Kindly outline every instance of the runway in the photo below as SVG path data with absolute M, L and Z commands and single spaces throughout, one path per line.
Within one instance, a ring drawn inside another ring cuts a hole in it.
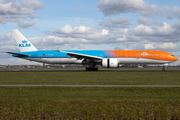
M 148 87 L 152 88 L 150 87 L 158 87 L 162 88 L 167 87 L 180 87 L 180 85 L 0 85 L 0 87 L 140 87 L 144 88 Z
M 111 70 L 112 69 L 108 70 L 109 69 L 105 70 L 93 71 L 77 70 L 61 70 L 63 69 L 59 70 L 50 70 L 46 69 L 40 70 L 21 70 L 18 69 L 14 70 L 0 70 L 0 72 L 180 72 L 180 70 L 168 70 L 164 71 L 160 70 L 121 70 L 123 69 Z

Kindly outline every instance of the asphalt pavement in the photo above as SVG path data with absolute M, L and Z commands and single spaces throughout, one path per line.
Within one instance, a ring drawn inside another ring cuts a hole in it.
M 0 85 L 0 87 L 180 87 L 180 85 Z
M 63 69 L 59 70 L 54 70 L 48 69 L 50 70 L 46 69 L 40 70 L 33 69 L 35 70 L 29 70 L 25 69 L 27 70 L 13 69 L 15 70 L 11 69 L 13 70 L 0 70 L 0 72 L 180 72 L 180 70 L 168 70 L 164 71 L 160 70 L 124 70 L 120 69 L 114 70 L 109 69 L 105 70 L 93 71 L 77 70 L 71 70 L 73 69 L 67 70 L 61 70 Z

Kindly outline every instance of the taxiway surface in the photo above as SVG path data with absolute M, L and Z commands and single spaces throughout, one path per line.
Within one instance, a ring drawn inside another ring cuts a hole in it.
M 0 87 L 180 87 L 180 85 L 0 85 Z
M 121 70 L 123 69 L 119 70 L 118 69 L 116 70 L 106 70 L 92 71 L 78 70 L 0 70 L 0 72 L 180 72 L 180 70 L 168 70 L 164 71 L 160 70 Z

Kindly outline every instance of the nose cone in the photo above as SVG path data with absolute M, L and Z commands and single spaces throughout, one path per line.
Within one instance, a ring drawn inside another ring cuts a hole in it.
M 174 61 L 177 61 L 179 59 L 175 56 L 174 55 L 172 60 Z
M 174 59 L 176 61 L 179 59 L 175 56 Z

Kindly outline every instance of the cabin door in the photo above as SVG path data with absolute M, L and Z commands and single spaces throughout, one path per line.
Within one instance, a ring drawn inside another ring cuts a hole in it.
M 161 54 L 160 57 L 162 61 L 164 58 L 164 54 Z

